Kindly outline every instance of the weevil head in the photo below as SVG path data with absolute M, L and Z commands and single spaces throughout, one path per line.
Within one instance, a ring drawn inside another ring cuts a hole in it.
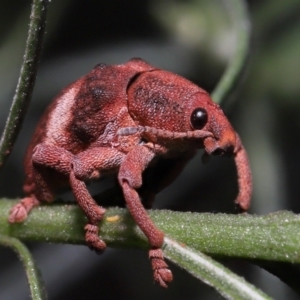
M 231 156 L 236 150 L 237 138 L 236 133 L 225 115 L 223 111 L 218 104 L 214 103 L 206 92 L 200 92 L 193 95 L 189 101 L 191 109 L 189 110 L 190 118 L 190 126 L 195 130 L 202 130 L 210 132 L 213 135 L 208 137 L 203 140 L 203 145 L 206 153 L 214 155 L 225 156 Z
M 196 140 L 191 139 L 190 142 L 200 148 L 204 148 L 207 153 L 215 155 L 228 156 L 234 153 L 236 145 L 236 134 L 222 110 L 217 104 L 212 101 L 207 92 L 197 86 L 189 81 L 175 74 L 166 71 L 154 69 L 143 73 L 136 77 L 128 89 L 128 104 L 129 112 L 136 123 L 140 126 L 147 126 L 174 132 L 188 132 L 200 130 L 208 132 L 210 136 Z M 186 140 L 181 142 L 187 142 Z

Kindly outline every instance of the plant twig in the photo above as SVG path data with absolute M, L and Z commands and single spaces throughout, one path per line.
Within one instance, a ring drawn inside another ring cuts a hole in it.
M 198 251 L 215 256 L 238 257 L 248 259 L 257 259 L 296 263 L 300 263 L 300 216 L 289 212 L 280 212 L 262 216 L 201 213 L 175 212 L 163 210 L 149 211 L 149 214 L 156 225 L 169 237 L 181 242 Z M 0 199 L 0 234 L 7 235 L 26 241 L 46 241 L 54 243 L 62 243 L 85 244 L 84 235 L 85 217 L 77 205 L 44 205 L 34 209 L 23 224 L 9 224 L 7 220 L 10 209 L 16 201 Z M 128 247 L 147 248 L 149 243 L 126 209 L 116 208 L 108 208 L 104 219 L 100 225 L 100 235 L 110 247 Z
M 258 300 L 271 299 L 271 298 L 251 284 L 245 281 L 242 277 L 238 276 L 225 267 L 221 264 L 204 254 L 182 245 L 168 238 L 165 238 L 164 250 L 164 254 L 167 258 L 183 268 L 191 274 L 217 290 L 225 299 L 248 300 Z
M 12 237 L 4 236 L 0 234 L 0 245 L 12 248 L 18 255 L 23 264 L 26 271 L 26 274 L 30 289 L 32 300 L 39 300 L 46 299 L 46 296 L 44 288 L 41 282 L 42 282 L 39 271 L 34 261 L 34 260 L 26 246 L 18 239 Z
M 24 57 L 16 90 L 10 111 L 0 142 L 0 169 L 11 152 L 15 141 L 19 132 L 32 95 L 34 84 L 42 50 L 42 43 L 45 30 L 47 6 L 50 0 L 34 0 L 32 6 L 29 29 L 26 45 Z

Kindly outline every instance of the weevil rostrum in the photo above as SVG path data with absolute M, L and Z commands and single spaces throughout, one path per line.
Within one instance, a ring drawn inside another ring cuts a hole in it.
M 62 90 L 48 107 L 39 123 L 28 148 L 25 160 L 25 169 L 26 177 L 23 189 L 26 196 L 10 210 L 9 223 L 23 222 L 32 208 L 43 202 L 51 202 L 60 188 L 64 186 L 70 186 L 76 200 L 86 216 L 85 239 L 90 248 L 100 251 L 105 249 L 106 244 L 99 236 L 98 225 L 105 213 L 105 209 L 94 201 L 86 187 L 86 182 L 97 179 L 110 173 L 115 173 L 122 189 L 127 207 L 135 221 L 148 239 L 150 245 L 149 256 L 152 265 L 155 281 L 165 288 L 172 280 L 172 273 L 165 262 L 161 248 L 165 236 L 151 221 L 140 199 L 139 190 L 142 185 L 142 173 L 147 168 L 154 167 L 158 159 L 172 159 L 176 163 L 161 176 L 160 181 L 143 191 L 143 197 L 148 198 L 148 203 L 152 202 L 155 195 L 174 180 L 186 163 L 195 153 L 197 149 L 203 148 L 207 155 L 234 156 L 238 177 L 239 193 L 236 200 L 237 205 L 245 212 L 249 207 L 252 189 L 251 173 L 247 155 L 239 137 L 232 127 L 220 107 L 212 101 L 207 92 L 180 76 L 157 68 L 140 59 L 133 59 L 125 64 L 119 65 L 99 64 L 89 73 Z

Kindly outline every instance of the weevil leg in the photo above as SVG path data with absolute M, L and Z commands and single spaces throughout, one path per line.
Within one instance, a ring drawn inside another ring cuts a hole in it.
M 237 170 L 238 179 L 239 193 L 235 201 L 239 208 L 242 213 L 248 210 L 250 206 L 252 193 L 252 177 L 251 172 L 250 165 L 247 153 L 241 142 L 239 137 L 237 134 L 237 143 L 235 155 L 235 162 Z
M 70 183 L 72 191 L 80 207 L 88 218 L 88 223 L 85 227 L 86 232 L 85 237 L 87 243 L 91 249 L 99 252 L 105 249 L 106 245 L 104 241 L 99 238 L 99 234 L 98 223 L 102 220 L 105 213 L 105 209 L 97 204 L 94 199 L 90 195 L 84 182 L 84 180 L 95 179 L 100 177 L 103 170 L 112 170 L 117 169 L 125 155 L 117 150 L 110 148 L 95 147 L 82 152 L 74 156 L 72 163 L 70 175 Z
M 32 208 L 39 205 L 41 201 L 51 202 L 54 198 L 54 194 L 53 189 L 55 185 L 59 183 L 62 177 L 59 175 L 67 175 L 70 171 L 70 163 L 72 158 L 72 154 L 64 149 L 56 146 L 40 143 L 33 149 L 31 171 L 27 179 L 23 189 L 27 197 L 24 198 L 10 210 L 8 221 L 11 223 L 23 222 Z M 51 177 L 51 173 L 56 171 L 60 173 L 58 176 Z
M 79 153 L 73 157 L 72 166 L 76 178 L 83 180 L 87 180 L 96 179 L 101 176 L 101 172 L 106 170 L 109 171 L 116 171 L 122 162 L 125 156 L 125 154 L 115 149 L 106 147 L 94 147 L 96 148 L 91 148 Z
M 33 209 L 33 207 L 40 205 L 40 201 L 36 199 L 35 195 L 30 195 L 30 196 L 23 198 L 20 202 L 13 206 L 9 213 L 9 215 L 8 219 L 9 223 L 20 223 L 24 221 L 27 217 L 28 213 Z
M 97 251 L 101 251 L 105 249 L 106 245 L 104 241 L 100 239 L 98 233 L 99 233 L 98 224 L 102 219 L 105 213 L 105 209 L 97 205 L 97 204 L 94 200 L 90 195 L 88 191 L 84 182 L 76 178 L 73 170 L 71 170 L 70 175 L 70 182 L 73 193 L 76 199 L 78 204 L 88 218 L 88 223 L 85 227 L 86 234 L 85 235 L 85 239 L 87 243 L 90 248 Z
M 152 150 L 144 146 L 136 146 L 132 151 L 128 153 L 120 167 L 118 179 L 122 187 L 127 206 L 131 214 L 138 225 L 148 239 L 151 246 L 149 253 L 154 274 L 154 280 L 162 286 L 167 288 L 167 284 L 172 281 L 172 273 L 165 262 L 161 248 L 164 240 L 164 235 L 153 223 L 144 208 L 140 200 L 140 198 L 136 190 L 138 188 L 142 185 L 142 173 L 148 165 L 155 155 Z

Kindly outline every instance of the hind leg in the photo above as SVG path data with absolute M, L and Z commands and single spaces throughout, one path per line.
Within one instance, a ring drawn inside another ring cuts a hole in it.
M 28 196 L 24 198 L 10 210 L 8 221 L 11 223 L 17 223 L 22 222 L 26 219 L 28 214 L 34 207 L 39 205 L 41 201 L 50 202 L 54 199 L 53 185 L 53 178 L 54 170 L 62 174 L 67 175 L 70 170 L 71 161 L 73 156 L 70 152 L 58 147 L 45 144 L 39 144 L 34 148 L 32 158 L 31 174 L 27 174 L 28 178 L 24 186 L 24 191 Z M 56 179 L 59 174 L 56 174 Z
M 24 221 L 27 217 L 28 213 L 32 210 L 32 208 L 39 205 L 40 201 L 38 200 L 37 199 L 34 194 L 33 195 L 23 198 L 20 202 L 13 206 L 11 210 L 10 209 L 9 217 L 8 219 L 9 223 L 20 223 Z

